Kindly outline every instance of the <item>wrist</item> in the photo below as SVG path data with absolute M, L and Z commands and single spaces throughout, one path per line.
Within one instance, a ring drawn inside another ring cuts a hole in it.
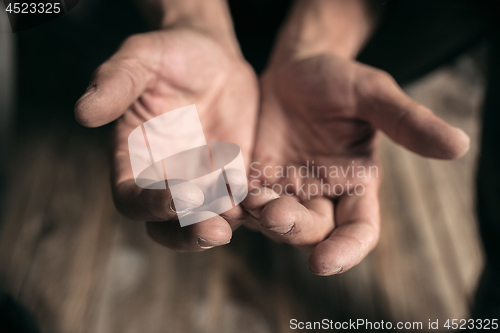
M 226 0 L 136 0 L 137 5 L 142 9 L 151 25 L 155 29 L 191 29 L 206 35 L 215 40 L 225 49 L 230 53 L 241 57 L 241 52 L 234 30 L 228 6 Z
M 354 59 L 364 45 L 374 29 L 379 14 L 369 6 L 367 0 L 297 0 L 291 13 L 280 33 L 271 60 L 271 64 L 278 64 L 291 59 L 302 59 L 321 54 L 332 54 L 345 59 Z

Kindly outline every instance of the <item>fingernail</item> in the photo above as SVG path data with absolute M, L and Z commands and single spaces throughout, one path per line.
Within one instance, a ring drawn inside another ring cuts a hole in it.
M 77 102 L 77 103 L 92 94 L 96 91 L 96 84 L 94 83 L 88 87 L 85 92 L 80 98 Z
M 178 198 L 172 198 L 170 204 L 170 209 L 175 213 L 179 214 L 183 214 L 188 212 L 198 207 L 199 206 L 195 204 Z M 174 202 L 175 199 L 175 204 Z
M 217 246 L 226 245 L 230 243 L 230 239 L 228 242 L 223 243 L 221 242 L 217 242 L 210 240 L 205 239 L 200 237 L 197 241 L 198 245 L 203 249 L 209 249 L 215 247 L 213 246 Z
M 96 88 L 97 84 L 95 83 L 93 83 L 87 87 L 86 92 L 87 94 L 89 91 L 93 91 L 92 92 L 96 90 Z
M 333 270 L 326 271 L 322 272 L 314 272 L 312 269 L 311 272 L 317 275 L 324 276 L 326 276 L 338 274 L 342 273 L 343 269 L 343 267 L 338 267 Z
M 262 226 L 266 228 L 266 229 L 274 232 L 278 234 L 279 235 L 285 235 L 289 233 L 293 230 L 295 225 L 293 224 L 287 226 L 271 227 L 267 227 L 263 225 Z

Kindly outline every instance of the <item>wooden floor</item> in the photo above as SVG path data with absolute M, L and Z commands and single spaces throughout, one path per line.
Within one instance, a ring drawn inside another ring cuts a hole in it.
M 338 321 L 362 318 L 374 321 L 421 321 L 426 329 L 429 319 L 467 318 L 477 280 L 483 265 L 483 256 L 476 226 L 473 185 L 475 162 L 478 151 L 478 118 L 484 83 L 472 56 L 464 56 L 451 66 L 440 69 L 408 87 L 408 93 L 454 125 L 460 126 L 472 136 L 472 150 L 465 158 L 452 162 L 426 160 L 407 152 L 384 139 L 380 153 L 384 168 L 384 180 L 381 192 L 383 221 L 381 240 L 376 250 L 358 266 L 345 274 L 328 278 L 313 276 L 307 268 L 307 255 L 284 245 L 274 244 L 258 234 L 242 229 L 236 233 L 230 245 L 200 254 L 178 254 L 161 247 L 148 239 L 143 224 L 129 221 L 117 214 L 111 201 L 105 145 L 106 137 L 89 131 L 70 131 L 56 127 L 31 130 L 19 138 L 11 165 L 7 207 L 0 235 L 0 267 L 3 285 L 10 294 L 34 314 L 43 332 L 67 333 L 210 332 L 288 332 L 291 317 L 303 321 L 327 318 Z

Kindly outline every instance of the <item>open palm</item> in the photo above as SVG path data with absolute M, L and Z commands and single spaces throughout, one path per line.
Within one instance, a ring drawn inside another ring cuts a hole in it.
M 90 90 L 75 104 L 76 119 L 85 126 L 96 127 L 118 119 L 114 136 L 112 181 L 115 203 L 120 211 L 131 218 L 146 221 L 167 221 L 167 223 L 148 223 L 148 231 L 154 239 L 176 250 L 197 251 L 227 243 L 231 238 L 232 228 L 237 222 L 240 213 L 237 208 L 227 214 L 237 218 L 225 220 L 218 216 L 192 226 L 181 228 L 176 220 L 177 216 L 172 209 L 172 198 L 169 190 L 151 190 L 139 188 L 134 181 L 128 149 L 128 137 L 132 130 L 150 119 L 169 111 L 195 103 L 208 141 L 234 142 L 240 146 L 246 163 L 251 158 L 258 104 L 258 86 L 255 74 L 241 56 L 231 54 L 207 35 L 190 29 L 171 29 L 133 36 L 126 41 L 115 55 L 95 71 Z M 187 207 L 174 207 L 178 211 L 203 204 L 203 193 L 187 181 L 179 192 Z
M 310 270 L 319 275 L 336 274 L 347 270 L 360 262 L 377 243 L 380 225 L 378 191 L 381 176 L 375 154 L 377 145 L 377 129 L 382 130 L 396 142 L 421 155 L 434 158 L 452 159 L 462 155 L 468 150 L 468 137 L 460 130 L 452 127 L 433 115 L 431 111 L 408 98 L 387 73 L 356 62 L 325 54 L 271 66 L 261 79 L 262 107 L 250 180 L 256 187 L 243 204 L 252 216 L 251 223 L 270 237 L 312 252 L 309 259 Z

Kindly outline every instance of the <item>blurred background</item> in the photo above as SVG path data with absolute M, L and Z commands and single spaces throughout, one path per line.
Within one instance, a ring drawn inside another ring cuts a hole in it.
M 384 138 L 380 152 L 384 173 L 382 189 L 382 231 L 379 245 L 360 265 L 340 276 L 318 277 L 309 272 L 306 254 L 286 245 L 275 244 L 261 235 L 242 228 L 236 232 L 230 245 L 197 254 L 175 253 L 156 244 L 147 237 L 144 224 L 127 220 L 115 211 L 110 193 L 108 139 L 112 124 L 95 130 L 83 128 L 74 121 L 73 105 L 86 88 L 93 70 L 116 50 L 125 36 L 149 30 L 132 3 L 121 0 L 83 0 L 75 9 L 61 18 L 36 28 L 12 34 L 4 12 L 0 13 L 0 161 L 1 173 L 0 286 L 4 293 L 0 300 L 1 319 L 8 321 L 21 332 L 103 332 L 288 332 L 290 319 L 309 321 L 326 318 L 338 321 L 361 318 L 373 321 L 422 321 L 425 329 L 429 319 L 469 318 L 475 291 L 484 261 L 476 222 L 474 179 L 480 129 L 480 110 L 485 89 L 485 56 L 489 46 L 481 39 L 486 25 L 479 19 L 466 27 L 468 39 L 450 56 L 442 57 L 439 66 L 421 60 L 419 69 L 405 72 L 405 64 L 389 68 L 411 97 L 430 108 L 448 122 L 465 130 L 472 138 L 472 149 L 463 159 L 450 162 L 423 159 L 396 146 Z M 242 1 L 231 1 L 238 35 L 247 58 L 258 71 L 262 69 L 278 28 L 289 6 L 289 0 L 269 1 L 259 0 L 245 6 Z M 391 60 L 376 58 L 379 47 L 375 39 L 360 56 L 361 60 L 377 65 Z M 418 52 L 407 51 L 414 57 L 419 57 Z

